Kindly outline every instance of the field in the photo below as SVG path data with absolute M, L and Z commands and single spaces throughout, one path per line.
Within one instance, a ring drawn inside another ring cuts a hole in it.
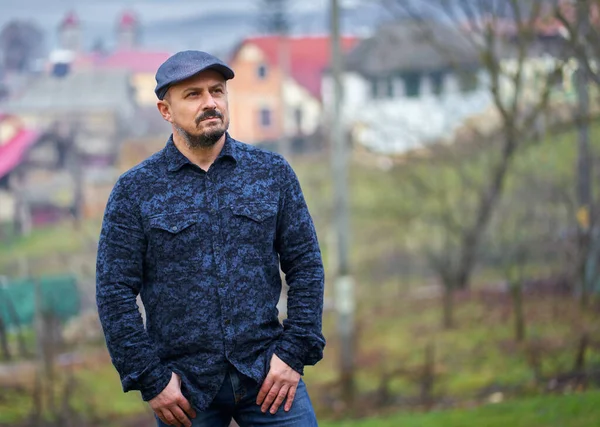
M 589 392 L 584 394 L 574 394 L 566 396 L 538 397 L 491 405 L 470 409 L 434 412 L 425 414 L 404 414 L 386 417 L 374 417 L 366 420 L 342 422 L 326 422 L 319 424 L 325 427 L 460 427 L 471 426 L 494 427 L 591 427 L 597 425 L 600 418 L 600 392 Z
M 469 218 L 472 195 L 447 163 L 422 160 L 409 167 L 401 163 L 390 170 L 366 165 L 356 158 L 351 169 L 352 241 L 351 259 L 357 285 L 356 346 L 356 404 L 351 410 L 343 406 L 339 396 L 338 344 L 335 313 L 326 311 L 323 325 L 328 343 L 323 362 L 306 370 L 306 381 L 324 426 L 466 426 L 592 426 L 600 414 L 593 404 L 600 401 L 596 372 L 600 370 L 600 327 L 597 307 L 582 311 L 576 298 L 554 288 L 534 288 L 524 294 L 526 337 L 521 343 L 515 339 L 514 313 L 509 293 L 501 284 L 506 273 L 493 262 L 483 262 L 477 268 L 470 289 L 456 293 L 455 329 L 442 329 L 439 281 L 424 261 L 423 250 L 442 230 L 436 219 L 450 211 L 458 218 Z M 546 194 L 564 193 L 568 201 L 574 195 L 575 135 L 570 133 L 549 138 L 519 154 L 511 171 L 502 208 L 511 214 L 536 205 L 560 227 L 568 227 L 574 220 L 574 208 Z M 122 394 L 117 376 L 103 349 L 84 348 L 85 360 L 73 368 L 74 390 L 68 399 L 74 412 L 100 418 L 116 426 L 122 418 L 147 417 L 146 408 L 135 393 Z M 54 229 L 36 231 L 30 236 L 0 245 L 0 274 L 17 271 L 22 259 L 37 260 L 28 265 L 33 274 L 54 273 L 61 266 L 43 260 L 56 254 L 69 258 L 88 256 L 88 265 L 93 265 L 94 239 L 99 230 L 99 219 L 92 219 L 77 231 L 68 223 Z M 334 261 L 331 252 L 331 203 L 330 166 L 321 158 L 311 156 L 294 161 L 318 230 L 328 273 Z M 0 425 L 20 425 L 32 409 L 32 375 L 23 375 L 21 385 L 0 388 Z M 527 279 L 548 278 L 562 271 L 567 261 L 536 257 L 524 267 Z M 475 184 L 483 182 L 488 158 L 474 156 L 474 162 L 465 168 Z M 520 234 L 533 238 L 556 231 L 540 228 L 536 224 L 519 229 Z M 55 386 L 58 397 L 70 376 L 62 370 Z M 579 368 L 590 375 L 585 382 L 569 376 Z M 331 274 L 327 274 L 326 299 L 332 301 Z M 578 365 L 582 340 L 586 340 L 583 366 Z M 415 181 L 425 185 L 428 191 L 415 190 Z M 355 421 L 342 421 L 349 416 L 360 418 Z M 434 411 L 421 413 L 426 406 Z

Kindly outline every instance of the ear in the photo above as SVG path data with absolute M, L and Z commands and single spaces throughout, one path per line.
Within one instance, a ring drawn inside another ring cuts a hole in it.
M 157 107 L 160 113 L 164 119 L 165 120 L 169 122 L 172 122 L 170 109 L 170 106 L 168 102 L 164 100 L 159 100 L 157 103 Z

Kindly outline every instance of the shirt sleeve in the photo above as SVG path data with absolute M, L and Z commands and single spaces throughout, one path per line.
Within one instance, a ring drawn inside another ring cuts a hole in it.
M 138 207 L 129 195 L 122 176 L 115 186 L 109 198 L 105 212 L 98 247 L 96 277 L 96 300 L 100 319 L 111 359 L 120 376 L 124 391 L 140 390 L 144 400 L 150 400 L 160 393 L 170 381 L 171 373 L 155 353 L 145 329 L 136 301 L 143 282 L 143 264 L 147 244 Z
M 280 197 L 280 203 L 277 222 L 276 248 L 280 256 L 281 267 L 289 287 L 287 305 L 287 319 L 283 321 L 284 332 L 275 349 L 277 356 L 296 371 L 303 374 L 304 365 L 313 365 L 322 359 L 325 339 L 322 333 L 322 323 L 324 280 L 324 270 L 316 232 L 297 177 L 289 164 L 284 162 L 284 182 Z

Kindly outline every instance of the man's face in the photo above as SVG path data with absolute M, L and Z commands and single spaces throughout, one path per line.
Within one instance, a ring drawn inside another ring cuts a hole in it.
M 229 126 L 229 117 L 226 82 L 221 74 L 212 70 L 207 70 L 170 87 L 164 100 L 158 102 L 158 108 L 164 118 L 172 124 L 174 129 L 186 142 L 189 148 L 211 147 L 225 134 Z

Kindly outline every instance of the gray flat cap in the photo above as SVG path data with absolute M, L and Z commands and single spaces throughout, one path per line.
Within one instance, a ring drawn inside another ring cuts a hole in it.
M 221 73 L 227 81 L 235 76 L 233 70 L 216 57 L 205 52 L 188 50 L 176 53 L 165 61 L 158 69 L 156 75 L 156 80 L 157 84 L 155 91 L 158 98 L 162 100 L 166 94 L 170 86 L 176 83 L 180 82 L 205 70 L 211 69 Z

